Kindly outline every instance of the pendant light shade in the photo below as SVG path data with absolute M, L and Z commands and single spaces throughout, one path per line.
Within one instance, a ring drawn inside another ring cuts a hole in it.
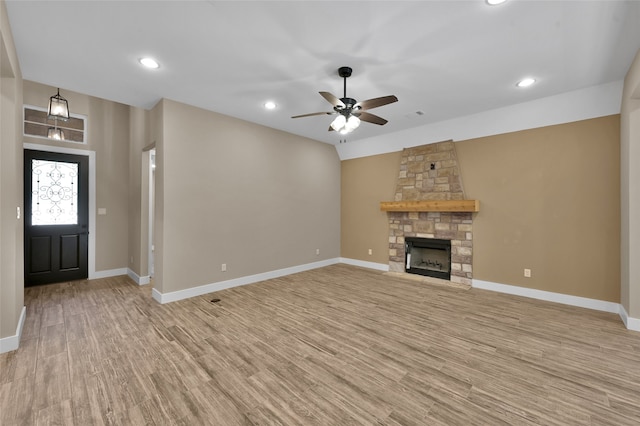
M 57 93 L 57 94 L 50 97 L 48 108 L 48 119 L 59 119 L 65 121 L 69 119 L 69 113 L 68 104 L 67 100 L 62 97 L 59 92 L 59 87 Z
M 346 122 L 346 118 L 344 115 L 340 114 L 332 121 L 331 126 L 335 131 L 341 131 L 344 126 Z
M 63 130 L 56 127 L 49 127 L 48 129 L 47 136 L 48 138 L 58 140 L 65 140 L 64 134 Z
M 345 124 L 346 133 L 348 133 L 354 130 L 358 127 L 359 127 L 361 120 L 357 117 L 353 115 L 351 115 Z

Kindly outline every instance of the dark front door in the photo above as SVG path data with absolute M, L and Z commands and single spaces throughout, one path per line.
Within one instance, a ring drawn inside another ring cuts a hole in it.
M 24 264 L 25 270 L 25 285 L 36 285 L 88 278 L 88 157 L 84 156 L 31 150 L 24 150 L 24 174 L 25 236 L 24 240 L 25 252 Z

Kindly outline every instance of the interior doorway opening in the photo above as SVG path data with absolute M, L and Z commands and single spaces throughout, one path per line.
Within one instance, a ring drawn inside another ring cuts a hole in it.
M 148 269 L 150 278 L 153 278 L 154 274 L 154 255 L 155 245 L 154 232 L 155 210 L 155 186 L 156 150 L 154 148 L 148 151 L 149 155 L 149 166 L 148 171 L 149 175 L 148 208 L 149 215 L 148 216 Z
M 141 161 L 141 168 L 140 221 L 139 250 L 137 253 L 137 257 L 131 256 L 131 262 L 136 265 L 140 271 L 139 280 L 139 285 L 151 283 L 154 273 L 154 251 L 155 238 L 154 233 L 155 211 L 155 174 L 156 156 L 155 145 L 151 144 L 142 150 Z

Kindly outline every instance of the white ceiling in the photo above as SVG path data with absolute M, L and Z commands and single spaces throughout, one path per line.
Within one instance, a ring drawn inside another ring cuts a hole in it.
M 317 93 L 324 90 L 342 98 L 343 82 L 336 72 L 340 65 L 353 67 L 353 76 L 347 80 L 347 96 L 360 100 L 394 94 L 400 101 L 370 111 L 389 120 L 385 126 L 364 123 L 346 139 L 353 141 L 623 79 L 640 45 L 640 1 L 537 1 L 509 0 L 501 6 L 488 6 L 484 0 L 454 1 L 57 1 L 6 1 L 23 78 L 67 90 L 71 90 L 139 107 L 150 108 L 163 97 L 336 145 L 342 136 L 326 130 L 333 117 L 325 116 L 291 119 L 292 115 L 331 110 L 331 105 Z M 144 56 L 154 56 L 162 66 L 157 70 L 145 70 L 137 61 Z M 515 83 L 527 75 L 539 81 L 528 89 L 516 88 Z M 269 112 L 262 107 L 266 100 L 277 102 L 278 108 Z

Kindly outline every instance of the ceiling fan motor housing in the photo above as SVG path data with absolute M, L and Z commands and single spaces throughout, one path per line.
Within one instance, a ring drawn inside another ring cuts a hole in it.
M 344 98 L 340 98 L 340 100 L 344 105 L 345 106 L 339 105 L 333 107 L 335 111 L 344 115 L 348 114 L 354 110 L 358 110 L 360 108 L 355 106 L 357 102 L 355 99 L 346 97 Z

